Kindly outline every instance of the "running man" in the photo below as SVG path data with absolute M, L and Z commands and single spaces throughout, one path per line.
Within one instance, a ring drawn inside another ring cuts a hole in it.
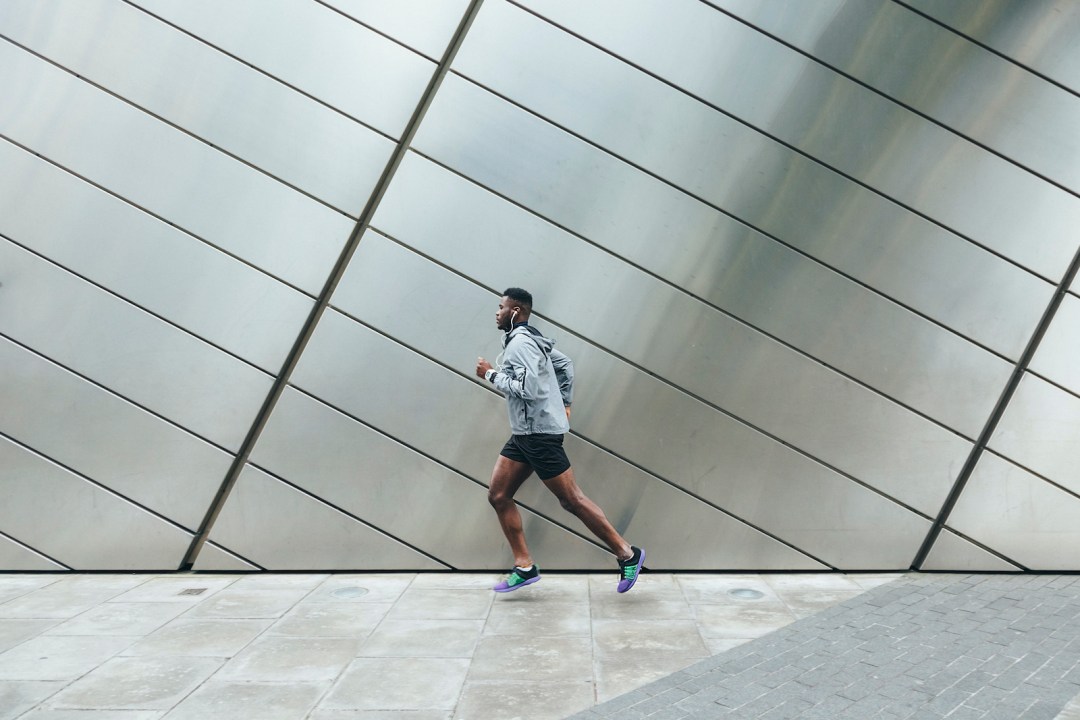
M 490 382 L 507 400 L 512 436 L 502 449 L 493 470 L 489 491 L 489 498 L 513 553 L 515 565 L 506 579 L 492 588 L 497 592 L 509 592 L 539 581 L 540 573 L 531 556 L 525 540 L 520 513 L 514 500 L 516 492 L 534 471 L 559 500 L 563 508 L 578 517 L 592 533 L 611 549 L 619 564 L 618 593 L 625 593 L 635 584 L 645 559 L 644 551 L 627 543 L 612 526 L 601 509 L 579 489 L 563 446 L 563 435 L 568 432 L 573 390 L 573 365 L 570 358 L 553 347 L 554 343 L 528 324 L 532 306 L 532 295 L 521 288 L 509 288 L 502 295 L 496 317 L 497 327 L 505 332 L 501 365 L 496 369 L 482 357 L 477 362 L 475 375 Z

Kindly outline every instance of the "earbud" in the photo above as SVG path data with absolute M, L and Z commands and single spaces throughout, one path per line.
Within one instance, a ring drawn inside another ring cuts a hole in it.
M 514 319 L 518 313 L 517 309 L 512 312 L 511 320 L 511 324 L 513 323 Z

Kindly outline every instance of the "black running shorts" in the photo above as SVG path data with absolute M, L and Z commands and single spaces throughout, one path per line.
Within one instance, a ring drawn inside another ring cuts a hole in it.
M 563 448 L 563 434 L 530 434 L 528 435 L 512 435 L 501 451 L 501 455 L 511 460 L 530 465 L 542 480 L 548 480 L 561 474 L 571 467 L 569 460 Z

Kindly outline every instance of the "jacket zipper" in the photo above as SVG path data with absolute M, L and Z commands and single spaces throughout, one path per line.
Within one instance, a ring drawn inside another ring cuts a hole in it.
M 522 410 L 524 427 L 527 432 L 530 429 L 528 421 L 528 412 L 527 414 L 528 405 L 526 400 L 522 397 Z M 522 389 L 524 393 L 524 385 L 527 378 L 527 370 L 524 370 L 522 378 Z

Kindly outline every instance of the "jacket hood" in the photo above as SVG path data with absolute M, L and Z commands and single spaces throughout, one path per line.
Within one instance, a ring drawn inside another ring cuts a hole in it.
M 545 354 L 550 353 L 555 344 L 555 341 L 542 335 L 539 330 L 530 325 L 520 325 L 515 327 L 509 332 L 504 335 L 503 346 L 506 347 L 512 338 L 522 334 L 531 335 L 532 339 L 539 345 Z

